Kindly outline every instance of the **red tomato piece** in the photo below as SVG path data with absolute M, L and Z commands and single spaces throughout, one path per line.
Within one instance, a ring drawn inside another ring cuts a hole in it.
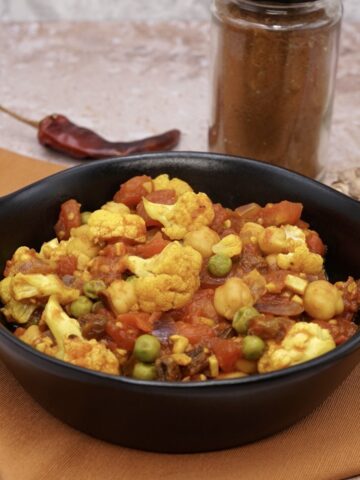
M 298 223 L 300 219 L 303 207 L 302 203 L 296 203 L 285 200 L 275 204 L 267 204 L 260 212 L 259 218 L 262 219 L 262 223 L 264 227 L 271 226 L 277 226 L 287 224 L 294 225 Z
M 81 218 L 80 209 L 81 205 L 74 199 L 70 199 L 62 204 L 60 211 L 59 218 L 55 226 L 55 232 L 59 240 L 66 240 L 69 238 L 71 229 L 77 227 L 81 225 Z
M 316 323 L 323 328 L 328 329 L 334 340 L 337 346 L 343 343 L 353 336 L 358 330 L 358 326 L 354 323 L 348 320 L 341 318 L 337 318 L 335 323 L 331 323 L 328 321 L 316 320 L 312 323 Z
M 143 258 L 150 258 L 157 254 L 161 253 L 164 248 L 171 242 L 163 238 L 161 232 L 157 232 L 148 242 L 144 244 L 140 244 L 130 248 L 131 254 L 139 256 Z
M 206 343 L 209 339 L 215 335 L 213 329 L 207 325 L 203 324 L 194 324 L 178 321 L 176 324 L 176 330 L 177 334 L 181 335 L 187 338 L 192 345 L 195 345 L 201 343 Z
M 119 191 L 115 193 L 113 198 L 114 202 L 126 204 L 129 207 L 134 207 L 141 201 L 142 197 L 147 195 L 149 192 L 144 186 L 144 184 L 152 184 L 152 180 L 149 176 L 144 175 L 140 176 L 136 176 L 121 185 Z
M 221 234 L 224 229 L 227 228 L 225 224 L 226 220 L 230 219 L 231 215 L 232 215 L 232 211 L 223 207 L 221 204 L 217 203 L 213 205 L 214 212 L 215 214 L 214 219 L 211 225 L 210 224 L 210 228 L 216 231 L 217 233 Z
M 121 327 L 117 325 L 112 321 L 108 321 L 106 325 L 105 330 L 106 334 L 115 342 L 118 348 L 124 349 L 128 351 L 132 351 L 137 337 L 138 337 L 140 332 L 137 328 L 129 326 L 125 326 Z
M 181 309 L 181 318 L 185 321 L 192 322 L 199 317 L 205 317 L 210 319 L 217 320 L 218 319 L 218 315 L 214 307 L 213 301 L 214 295 L 214 289 L 199 289 L 194 295 L 190 303 Z
M 164 189 L 162 190 L 154 191 L 145 196 L 145 198 L 153 203 L 156 203 L 166 205 L 173 205 L 176 201 L 176 192 L 171 189 Z M 137 214 L 143 218 L 147 227 L 160 227 L 163 225 L 157 221 L 150 218 L 146 212 L 142 200 L 137 206 L 136 211 L 137 209 Z
M 57 264 L 56 273 L 61 277 L 67 275 L 72 275 L 76 269 L 77 267 L 77 258 L 73 255 L 63 255 L 59 257 Z
M 136 312 L 132 313 L 128 313 L 117 315 L 117 321 L 121 322 L 125 326 L 133 327 L 144 332 L 151 332 L 153 329 L 154 316 L 151 314 L 143 312 Z
M 217 358 L 221 369 L 223 372 L 227 373 L 231 372 L 235 370 L 235 365 L 237 361 L 241 356 L 241 348 L 239 344 L 232 342 L 234 341 L 218 338 L 214 338 L 209 341 L 209 346 Z
M 311 252 L 316 253 L 322 256 L 324 256 L 326 251 L 326 248 L 324 244 L 319 236 L 317 232 L 312 231 L 308 231 L 310 232 L 306 235 L 306 239 L 307 245 L 308 247 Z

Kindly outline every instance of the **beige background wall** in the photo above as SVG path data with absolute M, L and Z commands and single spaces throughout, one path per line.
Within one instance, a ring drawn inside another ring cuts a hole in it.
M 157 20 L 180 19 L 204 19 L 208 18 L 211 0 L 0 0 L 0 18 L 5 21 L 48 20 L 86 20 L 151 19 Z M 350 19 L 355 17 L 360 19 L 360 0 L 343 0 L 346 17 Z

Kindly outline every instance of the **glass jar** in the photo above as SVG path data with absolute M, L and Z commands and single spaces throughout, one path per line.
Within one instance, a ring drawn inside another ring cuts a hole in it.
M 243 156 L 264 161 L 291 169 L 311 177 L 321 177 L 326 158 L 332 111 L 342 11 L 341 0 L 309 0 L 300 2 L 291 0 L 266 1 L 260 0 L 213 0 L 213 104 L 209 135 L 209 147 L 211 151 Z

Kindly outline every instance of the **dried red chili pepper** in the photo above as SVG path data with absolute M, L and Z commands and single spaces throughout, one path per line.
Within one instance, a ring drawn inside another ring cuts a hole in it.
M 170 130 L 162 134 L 130 142 L 110 142 L 91 130 L 77 125 L 73 123 L 66 117 L 62 115 L 56 114 L 49 115 L 39 122 L 32 121 L 17 114 L 0 105 L 0 110 L 25 123 L 38 129 L 38 139 L 41 144 L 47 147 L 78 159 L 101 159 L 138 153 L 142 153 L 164 151 L 170 150 L 178 144 L 181 134 L 179 130 Z

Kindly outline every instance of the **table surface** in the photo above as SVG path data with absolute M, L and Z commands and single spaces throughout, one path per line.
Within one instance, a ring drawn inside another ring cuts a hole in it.
M 159 22 L 37 23 L 4 23 L 0 32 L 0 70 L 2 74 L 0 85 L 0 98 L 2 104 L 34 119 L 40 119 L 51 113 L 63 113 L 78 123 L 94 129 L 109 139 L 118 140 L 136 139 L 172 128 L 178 128 L 184 133 L 178 149 L 201 151 L 206 150 L 207 128 L 209 105 L 209 23 L 197 21 L 174 21 L 163 23 Z M 346 20 L 343 29 L 331 142 L 325 181 L 330 182 L 338 171 L 360 164 L 360 81 L 360 23 Z M 0 113 L 0 146 L 45 160 L 68 164 L 77 163 L 38 146 L 33 129 Z

